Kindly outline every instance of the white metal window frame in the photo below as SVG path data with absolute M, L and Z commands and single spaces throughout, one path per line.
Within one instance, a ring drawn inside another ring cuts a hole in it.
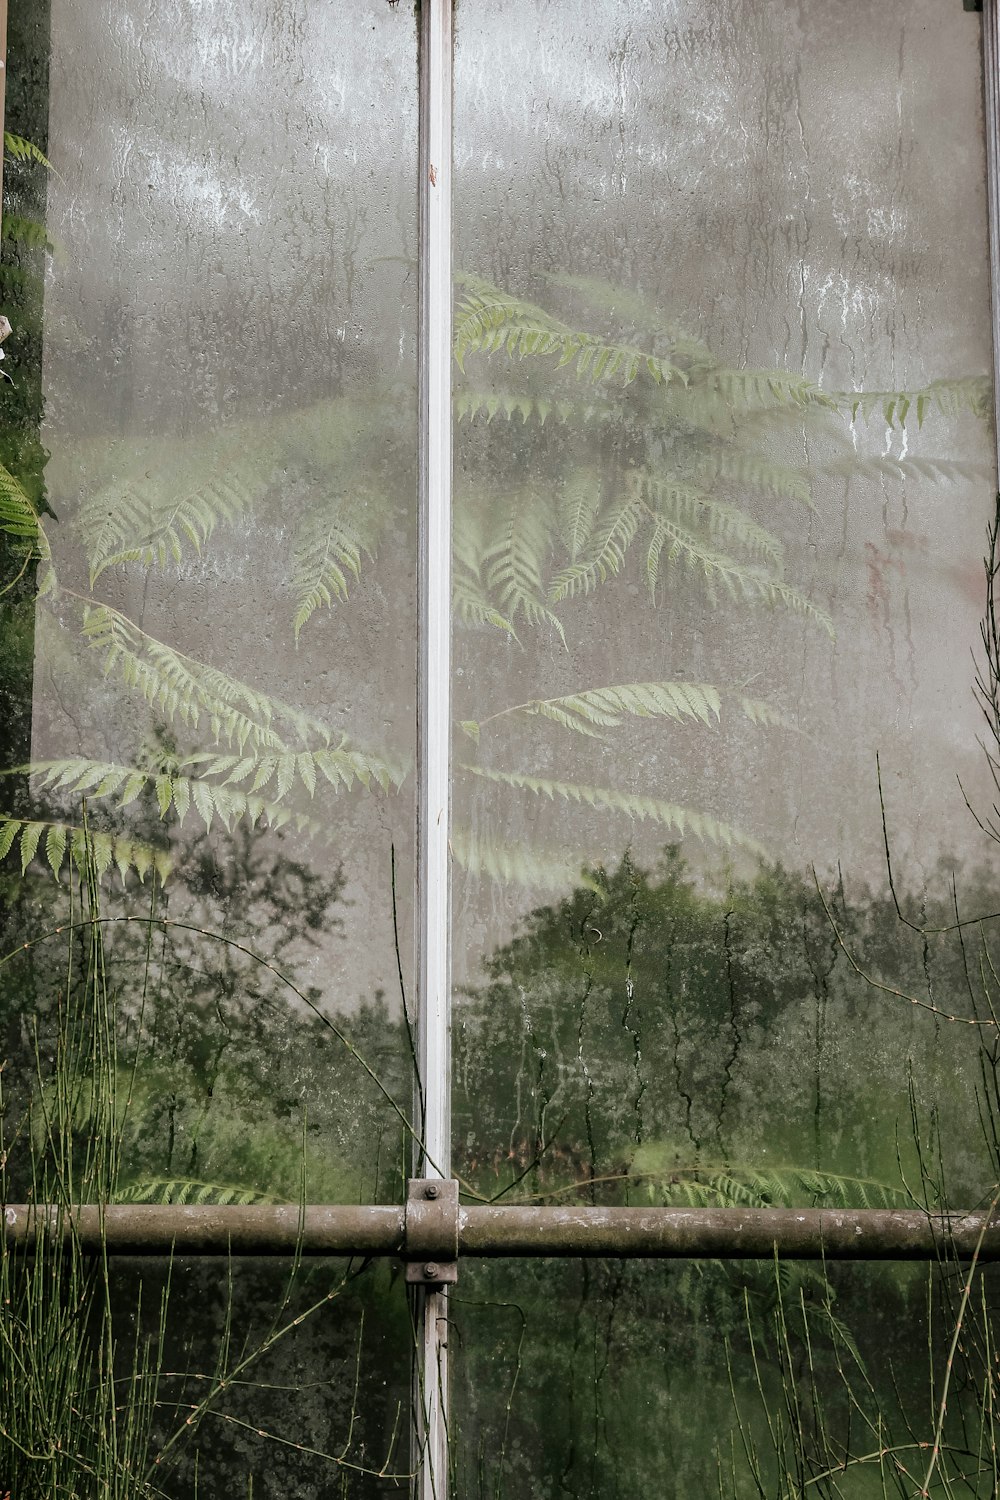
M 420 1135 L 413 1161 L 414 1177 L 428 1198 L 443 1197 L 458 1205 L 452 1190 L 434 1186 L 451 1178 L 450 827 L 452 419 L 452 189 L 454 0 L 419 0 L 418 618 L 416 955 L 417 959 L 417 1117 Z M 551 1210 L 485 1207 L 459 1211 L 453 1208 L 454 1246 L 475 1255 L 759 1255 L 889 1257 L 930 1258 L 946 1242 L 961 1255 L 975 1245 L 981 1258 L 1000 1258 L 1000 1222 L 984 1227 L 982 1215 L 957 1216 L 940 1225 L 928 1225 L 925 1215 L 867 1212 L 840 1215 L 836 1227 L 822 1211 L 758 1210 L 741 1216 L 745 1238 L 738 1245 L 724 1211 Z M 79 1210 L 80 1242 L 113 1253 L 292 1253 L 411 1254 L 409 1210 L 380 1207 L 284 1209 L 112 1207 Z M 414 1500 L 448 1500 L 448 1287 L 432 1282 L 413 1289 L 416 1349 L 414 1384 Z M 1000 91 L 1000 0 L 982 0 L 982 44 L 993 324 L 995 410 L 1000 434 Z M 32 1237 L 35 1220 L 27 1211 L 12 1220 L 10 1206 L 5 1225 L 5 1244 Z M 627 1250 L 615 1244 L 614 1213 L 632 1214 L 635 1239 Z M 0 0 L 0 114 L 5 80 L 7 0 Z M 945 4 L 941 19 L 953 20 Z

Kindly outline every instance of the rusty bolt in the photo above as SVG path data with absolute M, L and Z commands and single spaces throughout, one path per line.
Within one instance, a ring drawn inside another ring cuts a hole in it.
M 424 1190 L 424 1195 L 426 1199 L 433 1200 L 439 1196 L 439 1189 L 438 1185 L 434 1183 L 429 1183 Z
M 425 1279 L 429 1281 L 434 1281 L 438 1279 L 439 1273 L 439 1267 L 437 1263 L 433 1262 L 428 1262 L 423 1267 L 423 1274 Z

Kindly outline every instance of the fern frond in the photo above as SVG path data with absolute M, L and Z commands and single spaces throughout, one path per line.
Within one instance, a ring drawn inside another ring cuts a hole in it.
M 20 859 L 22 875 L 26 873 L 33 860 L 42 858 L 57 880 L 68 859 L 80 869 L 87 869 L 90 859 L 98 876 L 102 876 L 114 865 L 124 881 L 131 870 L 143 880 L 152 869 L 163 883 L 168 878 L 173 863 L 165 851 L 128 837 L 59 821 L 18 819 L 0 814 L 0 862 L 15 852 Z
M 92 494 L 81 506 L 79 523 L 90 565 L 91 585 L 110 566 L 131 562 L 160 567 L 182 560 L 185 545 L 198 554 L 220 524 L 237 520 L 271 487 L 271 471 L 265 453 L 231 438 L 223 446 L 202 444 L 145 455 L 142 469 Z
M 547 623 L 555 629 L 565 646 L 565 639 L 562 624 L 546 602 L 544 571 L 551 547 L 552 527 L 551 507 L 546 499 L 527 492 L 518 492 L 500 507 L 499 520 L 491 539 L 484 548 L 483 561 L 488 595 L 496 599 L 500 615 L 513 624 L 519 614 L 531 625 Z
M 751 723 L 761 727 L 778 727 L 798 731 L 798 725 L 786 715 L 767 701 L 741 696 L 737 699 L 741 710 Z
M 574 293 L 597 310 L 620 322 L 626 322 L 637 328 L 650 331 L 669 340 L 673 354 L 696 366 L 706 369 L 715 367 L 718 363 L 705 344 L 672 319 L 668 318 L 653 304 L 632 289 L 594 277 L 557 272 L 545 274 L 545 281 Z
M 55 248 L 49 236 L 45 224 L 38 220 L 27 218 L 17 214 L 4 212 L 0 232 L 3 239 L 35 249 L 50 251 Z
M 833 410 L 838 408 L 838 399 L 807 379 L 776 369 L 751 369 L 717 368 L 708 373 L 705 380 L 706 388 L 719 392 L 730 409 L 777 406 L 803 409 L 812 406 Z
M 294 622 L 296 643 L 304 626 L 319 608 L 331 608 L 336 601 L 346 601 L 349 596 L 349 582 L 360 580 L 363 553 L 372 561 L 375 553 L 378 529 L 367 497 L 361 495 L 350 498 L 340 496 L 333 504 L 314 508 L 301 528 L 296 542 L 292 586 L 297 606 Z
M 0 531 L 13 538 L 13 550 L 21 557 L 35 557 L 51 563 L 51 551 L 41 518 L 23 486 L 8 469 L 0 464 Z
M 455 360 L 464 373 L 464 362 L 470 353 L 504 353 L 509 357 L 558 356 L 557 368 L 573 365 L 578 379 L 589 378 L 594 383 L 618 378 L 623 385 L 629 385 L 640 373 L 648 375 L 659 385 L 675 381 L 686 383 L 687 374 L 671 361 L 631 345 L 604 340 L 585 331 L 572 329 L 537 305 L 509 294 L 478 278 L 467 276 L 458 279 L 468 288 L 456 311 L 454 341 Z
M 822 474 L 845 478 L 887 478 L 894 481 L 910 479 L 919 479 L 935 483 L 951 483 L 986 480 L 990 472 L 987 466 L 967 461 L 939 458 L 896 458 L 877 455 L 866 456 L 859 454 L 853 457 L 823 465 L 817 470 Z
M 697 477 L 703 482 L 719 479 L 746 485 L 758 492 L 794 500 L 812 509 L 811 489 L 807 477 L 800 471 L 774 461 L 764 454 L 753 452 L 745 452 L 733 447 L 720 447 L 703 456 L 697 465 Z
M 453 858 L 470 876 L 487 878 L 502 886 L 513 884 L 540 890 L 564 891 L 572 886 L 587 883 L 581 872 L 583 861 L 543 851 L 523 843 L 513 844 L 492 833 L 475 832 L 460 825 L 453 825 L 450 843 Z
M 613 685 L 546 700 L 533 700 L 499 712 L 480 722 L 469 721 L 461 726 L 478 742 L 481 728 L 494 720 L 514 714 L 545 717 L 588 737 L 601 738 L 601 729 L 619 727 L 627 716 L 668 718 L 677 722 L 692 718 L 707 725 L 720 718 L 721 702 L 718 690 L 711 685 L 682 682 L 656 682 Z
M 39 789 L 97 800 L 115 798 L 119 810 L 130 805 L 147 789 L 154 792 L 161 820 L 172 811 L 181 825 L 192 807 L 208 830 L 216 819 L 230 831 L 237 822 L 245 820 L 253 827 L 262 822 L 275 829 L 293 822 L 298 831 L 318 832 L 320 825 L 316 820 L 228 784 L 215 785 L 200 776 L 192 777 L 182 773 L 204 758 L 194 756 L 158 770 L 75 758 L 30 763 L 5 774 L 30 774 Z
M 700 839 L 726 847 L 739 846 L 766 858 L 764 847 L 732 827 L 709 815 L 655 798 L 573 783 L 562 782 L 518 772 L 510 772 L 464 763 L 457 768 L 464 772 L 497 783 L 552 799 L 561 799 L 592 807 L 598 810 L 620 813 L 640 821 L 649 820 L 665 826 L 680 836 L 688 833 Z
M 247 1206 L 255 1204 L 279 1204 L 286 1201 L 271 1194 L 253 1189 L 241 1184 L 223 1184 L 188 1178 L 153 1177 L 119 1185 L 111 1201 L 118 1203 L 233 1206 Z
M 720 586 L 734 600 L 783 608 L 791 612 L 801 614 L 823 628 L 833 638 L 833 624 L 827 613 L 781 579 L 757 567 L 747 567 L 706 545 L 699 537 L 662 516 L 657 516 L 647 556 L 647 574 L 651 591 L 655 591 L 661 554 L 665 547 L 668 561 L 679 561 L 690 571 L 701 577 L 711 594 Z
M 21 162 L 34 162 L 54 171 L 52 164 L 39 147 L 29 140 L 11 132 L 5 131 L 3 137 L 5 151 L 14 160 Z
M 741 508 L 715 499 L 696 486 L 643 471 L 636 480 L 655 514 L 684 525 L 702 525 L 709 537 L 740 546 L 751 556 L 760 558 L 775 568 L 780 568 L 783 560 L 783 548 L 779 539 L 753 519 Z
M 467 624 L 492 625 L 518 640 L 512 621 L 499 611 L 487 595 L 483 582 L 482 575 L 486 547 L 481 519 L 466 507 L 457 511 L 454 517 L 452 546 L 453 568 L 453 608 L 456 618 Z
M 661 1170 L 648 1170 L 660 1155 L 670 1152 L 663 1142 L 650 1142 L 637 1152 L 632 1164 L 633 1175 L 649 1181 L 657 1198 L 665 1203 L 680 1202 L 693 1207 L 734 1206 L 742 1207 L 809 1206 L 836 1208 L 898 1208 L 910 1202 L 904 1188 L 881 1180 L 797 1167 L 766 1168 L 729 1164 L 724 1167 L 705 1164 L 688 1167 L 666 1166 Z
M 966 410 L 981 419 L 990 414 L 992 399 L 992 381 L 986 376 L 937 380 L 922 388 L 910 391 L 835 392 L 832 398 L 841 409 L 850 412 L 852 422 L 860 417 L 866 421 L 879 416 L 888 428 L 904 428 L 911 411 L 915 413 L 918 429 L 933 410 L 952 419 Z
M 548 592 L 549 600 L 554 603 L 589 592 L 621 571 L 627 551 L 637 533 L 645 505 L 640 493 L 634 492 L 599 516 L 594 525 L 584 554 L 553 577 Z
M 600 475 L 589 466 L 574 469 L 560 488 L 557 497 L 557 505 L 560 539 L 568 548 L 573 564 L 580 558 L 591 539 L 601 501 Z
M 572 421 L 582 427 L 619 419 L 621 414 L 619 406 L 592 394 L 586 399 L 571 400 L 527 392 L 499 391 L 494 388 L 483 391 L 466 387 L 457 392 L 453 401 L 457 421 L 485 418 L 487 425 L 499 414 L 509 420 L 520 418 L 522 425 L 532 420 L 542 426 L 551 418 L 564 423 Z
M 205 718 L 214 743 L 235 744 L 242 752 L 248 744 L 258 751 L 283 751 L 289 748 L 275 726 L 281 724 L 304 740 L 317 735 L 329 744 L 330 732 L 321 722 L 219 671 L 189 657 L 144 632 L 129 619 L 106 604 L 86 608 L 82 631 L 94 650 L 102 654 L 105 676 L 117 671 L 126 685 L 140 692 L 146 701 L 169 719 L 196 729 Z
M 220 756 L 204 753 L 189 757 L 181 765 L 198 765 L 203 775 L 224 776 L 223 786 L 230 787 L 250 781 L 252 794 L 274 787 L 278 800 L 286 797 L 298 782 L 312 797 L 319 782 L 325 780 L 335 791 L 359 785 L 369 791 L 375 785 L 385 791 L 397 789 L 405 779 L 406 770 L 372 751 L 357 749 L 344 740 L 339 745 L 251 756 Z

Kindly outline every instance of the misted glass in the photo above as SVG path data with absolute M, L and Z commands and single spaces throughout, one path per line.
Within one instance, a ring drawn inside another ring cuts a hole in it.
M 982 931 L 927 933 L 996 909 L 993 844 L 964 803 L 988 824 L 993 797 L 973 660 L 987 597 L 982 559 L 997 495 L 979 20 L 955 7 L 620 0 L 588 6 L 467 2 L 458 8 L 456 73 L 455 1166 L 472 1192 L 532 1202 L 896 1207 L 930 1193 L 975 1203 L 996 1177 L 994 1139 L 982 1133 L 976 1088 L 995 1035 Z M 504 1303 L 504 1337 L 516 1348 L 520 1315 L 533 1362 L 492 1381 L 469 1315 L 456 1303 L 463 1363 L 453 1427 L 465 1492 L 516 1495 L 715 1494 L 717 1449 L 735 1431 L 722 1341 L 699 1353 L 698 1322 L 742 1330 L 744 1277 L 706 1274 L 711 1306 L 696 1296 L 698 1273 L 556 1270 L 532 1277 L 464 1270 L 460 1298 Z M 679 1365 L 711 1421 L 675 1473 L 661 1442 L 662 1394 Z M 629 1403 L 627 1438 L 597 1417 L 584 1437 L 548 1413 L 570 1370 L 585 1400 Z M 675 1289 L 664 1305 L 619 1297 L 616 1279 Z M 670 1318 L 660 1363 L 642 1353 L 646 1319 Z M 508 1401 L 521 1437 L 499 1459 L 494 1424 Z M 747 1378 L 748 1345 L 733 1333 L 734 1382 Z M 631 1356 L 644 1363 L 640 1395 L 621 1384 Z M 744 1456 L 723 1492 L 751 1483 Z
M 3 817 L 0 828 L 3 952 L 22 949 L 0 974 L 8 1156 L 2 1196 L 235 1205 L 399 1201 L 410 1155 L 411 1067 L 402 1006 L 411 986 L 415 655 L 416 26 L 412 12 L 372 0 L 343 9 L 291 0 L 186 0 L 181 4 L 55 1 L 11 8 L 3 311 L 9 318 L 2 443 Z M 161 1273 L 145 1277 L 139 1332 L 165 1373 L 146 1429 L 129 1332 L 117 1346 L 131 1448 L 97 1417 L 86 1441 L 45 1420 L 80 1465 L 109 1463 L 122 1496 L 150 1483 L 201 1494 L 316 1495 L 324 1485 L 377 1494 L 409 1463 L 406 1419 L 410 1338 L 401 1287 L 388 1270 L 304 1265 L 287 1295 L 288 1265 L 174 1267 L 160 1340 Z M 136 1305 L 137 1274 L 119 1271 L 111 1303 L 125 1330 Z M 81 1352 L 77 1408 L 100 1382 Z M 90 1295 L 84 1264 L 63 1302 Z

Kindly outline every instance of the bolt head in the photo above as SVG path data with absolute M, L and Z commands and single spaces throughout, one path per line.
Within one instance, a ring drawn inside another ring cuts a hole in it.
M 425 1279 L 429 1281 L 437 1280 L 439 1275 L 439 1267 L 437 1263 L 430 1262 L 423 1265 L 423 1274 Z
M 424 1195 L 426 1199 L 433 1200 L 438 1198 L 439 1194 L 439 1189 L 438 1185 L 434 1183 L 429 1183 L 424 1190 Z

